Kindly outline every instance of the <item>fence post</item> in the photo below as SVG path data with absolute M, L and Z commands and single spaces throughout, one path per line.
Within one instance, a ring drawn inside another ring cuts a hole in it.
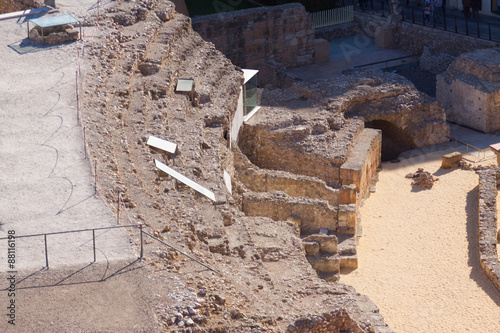
M 83 133 L 84 145 L 84 159 L 87 159 L 87 154 L 86 139 L 86 129 L 84 125 L 83 129 Z
M 467 18 L 465 18 L 466 28 L 466 35 L 468 36 L 469 35 L 468 22 Z
M 117 225 L 121 224 L 120 223 L 120 199 L 121 191 L 120 189 L 118 193 L 117 210 Z
M 47 236 L 48 235 L 44 234 L 45 251 L 46 263 L 46 267 L 48 270 L 49 266 L 48 259 L 47 244 Z
M 415 24 L 415 23 L 414 8 L 413 10 L 413 8 L 411 9 L 412 15 L 412 23 Z
M 444 30 L 447 31 L 446 19 L 446 15 L 447 14 L 443 13 L 443 18 Z
M 95 160 L 95 171 L 94 169 L 95 173 L 95 194 L 93 195 L 97 196 L 97 184 L 98 180 L 97 167 L 97 160 Z
M 94 261 L 92 262 L 96 262 L 96 255 L 95 240 L 95 229 L 92 229 L 93 239 L 93 249 Z
M 478 38 L 480 38 L 480 30 L 479 19 L 476 19 L 477 25 L 477 30 Z
M 458 33 L 457 24 L 457 19 L 455 15 L 454 17 L 455 29 L 455 33 Z
M 488 28 L 489 32 L 489 40 L 493 39 L 491 37 L 491 25 L 492 24 L 488 23 L 488 26 L 489 30 Z
M 142 262 L 143 254 L 143 234 L 142 230 L 143 230 L 142 226 L 143 226 L 141 222 L 140 227 L 140 241 L 141 245 L 140 250 L 140 259 Z

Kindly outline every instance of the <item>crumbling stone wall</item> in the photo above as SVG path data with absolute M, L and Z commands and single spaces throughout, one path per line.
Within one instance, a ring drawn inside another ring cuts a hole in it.
M 294 324 L 289 326 L 286 332 L 289 333 L 300 333 L 304 332 L 315 333 L 336 333 L 345 332 L 360 333 L 364 332 L 351 317 L 347 311 L 343 309 L 332 311 L 332 312 L 317 316 L 306 317 L 297 319 Z
M 314 32 L 312 28 L 311 17 L 302 5 L 295 3 L 272 7 L 263 7 L 196 17 L 192 19 L 193 29 L 199 33 L 204 40 L 211 42 L 236 65 L 245 68 L 258 68 L 266 60 L 274 60 L 288 67 L 302 66 L 314 63 Z
M 425 46 L 422 54 L 420 58 L 420 68 L 424 70 L 429 71 L 435 74 L 440 74 L 445 71 L 449 66 L 455 59 L 455 57 L 449 54 L 445 53 L 437 52 L 434 46 L 429 46 L 429 47 Z
M 301 234 L 306 234 L 319 233 L 320 229 L 326 229 L 332 232 L 336 232 L 338 227 L 337 218 L 337 207 L 332 207 L 324 200 L 299 197 L 290 197 L 281 192 L 264 193 L 248 192 L 243 195 L 242 211 L 248 216 L 263 216 L 268 217 L 276 221 L 291 221 L 300 224 Z
M 285 67 L 277 62 L 270 60 L 265 62 L 261 64 L 259 71 L 259 85 L 262 87 L 268 87 L 270 86 L 284 89 L 291 87 L 294 83 L 295 79 L 289 75 Z
M 349 22 L 347 23 L 340 24 L 319 28 L 315 29 L 315 37 L 319 39 L 332 40 L 344 37 L 355 35 L 361 33 L 361 28 L 360 30 L 359 22 Z
M 494 169 L 484 170 L 479 172 L 479 193 L 478 197 L 479 211 L 479 255 L 481 268 L 490 279 L 496 287 L 500 290 L 500 262 L 497 251 L 497 205 L 496 201 L 497 193 L 497 187 L 500 182 L 500 169 Z
M 463 125 L 485 132 L 492 132 L 500 129 L 500 48 L 493 48 L 474 51 L 460 55 L 450 66 L 446 72 L 437 76 L 436 98 L 443 104 L 448 120 Z

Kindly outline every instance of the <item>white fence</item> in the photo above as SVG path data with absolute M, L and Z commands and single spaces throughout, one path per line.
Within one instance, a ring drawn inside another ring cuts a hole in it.
M 314 13 L 312 13 L 312 22 L 313 28 L 319 28 L 327 26 L 349 22 L 354 21 L 354 6 L 350 5 L 352 6 L 347 6 L 333 9 Z

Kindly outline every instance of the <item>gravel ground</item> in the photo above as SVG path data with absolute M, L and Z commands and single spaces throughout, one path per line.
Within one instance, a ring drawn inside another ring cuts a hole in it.
M 412 82 L 418 90 L 425 93 L 430 96 L 434 98 L 436 97 L 436 75 L 430 72 L 421 69 L 418 63 L 405 64 L 405 65 L 388 68 L 383 71 L 394 72 L 398 74 L 403 76 Z

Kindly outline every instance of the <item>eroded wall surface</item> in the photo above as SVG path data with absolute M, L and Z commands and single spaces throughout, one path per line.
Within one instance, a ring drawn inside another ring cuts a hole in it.
M 296 3 L 279 6 L 257 8 L 209 15 L 192 18 L 193 29 L 201 35 L 204 40 L 212 42 L 219 50 L 235 64 L 243 68 L 258 68 L 266 60 L 274 60 L 288 67 L 302 66 L 314 63 L 314 33 L 311 22 L 311 16 L 302 5 Z

